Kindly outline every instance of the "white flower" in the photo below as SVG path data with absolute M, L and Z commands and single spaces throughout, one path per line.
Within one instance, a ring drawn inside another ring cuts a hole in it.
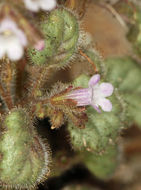
M 40 11 L 39 10 L 39 9 L 43 9 L 44 10 L 49 11 L 55 8 L 56 4 L 56 0 L 24 0 L 24 1 L 26 8 L 34 12 Z
M 10 60 L 15 61 L 19 60 L 23 55 L 24 53 L 24 46 L 28 45 L 27 44 L 27 39 L 24 33 L 21 29 L 19 29 L 16 23 L 9 18 L 4 18 L 0 23 L 0 59 L 4 56 L 6 55 Z

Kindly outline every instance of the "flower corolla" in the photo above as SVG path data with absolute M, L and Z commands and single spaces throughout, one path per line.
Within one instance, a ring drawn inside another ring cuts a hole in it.
M 104 112 L 110 112 L 112 109 L 112 105 L 111 101 L 106 98 L 107 97 L 111 96 L 113 92 L 114 88 L 112 84 L 110 83 L 104 82 L 100 84 L 99 83 L 100 79 L 100 75 L 99 74 L 95 74 L 97 75 L 92 76 L 88 84 L 88 88 L 85 88 L 74 90 L 70 93 L 67 96 L 67 98 L 75 100 L 77 102 L 77 106 L 85 106 L 89 105 L 93 106 L 93 107 L 96 111 L 100 113 L 101 111 L 99 107 L 100 106 Z

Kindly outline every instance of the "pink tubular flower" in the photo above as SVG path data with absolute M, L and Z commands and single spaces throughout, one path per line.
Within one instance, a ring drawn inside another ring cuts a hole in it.
M 55 8 L 57 3 L 56 4 L 56 0 L 24 0 L 24 1 L 26 8 L 34 12 L 36 12 L 40 10 L 41 9 L 47 11 L 49 11 Z
M 93 106 L 93 107 L 96 111 L 100 113 L 101 112 L 99 108 L 99 106 L 101 107 L 103 111 L 110 112 L 112 109 L 112 103 L 110 102 L 111 101 L 105 98 L 108 97 L 112 95 L 114 89 L 111 83 L 106 83 L 104 82 L 100 84 L 98 83 L 100 80 L 100 75 L 98 74 L 95 75 L 90 78 L 88 85 L 90 87 L 81 89 L 74 90 L 70 93 L 67 96 L 67 98 L 75 100 L 77 102 L 77 106 L 85 106 L 89 105 Z

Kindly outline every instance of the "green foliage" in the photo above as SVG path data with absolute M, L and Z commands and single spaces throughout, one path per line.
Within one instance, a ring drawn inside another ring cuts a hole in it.
M 138 35 L 136 36 L 137 38 L 137 43 L 138 45 L 141 44 L 141 10 L 137 8 L 135 14 L 134 13 L 135 22 L 136 20 L 135 26 L 138 27 Z
M 132 16 L 132 20 L 135 21 L 132 23 L 135 23 L 131 25 L 129 29 L 130 29 L 127 36 L 128 39 L 132 44 L 134 52 L 140 57 L 141 51 L 141 9 L 137 7 L 136 6 L 136 10 Z
M 99 152 L 106 149 L 107 145 L 111 142 L 113 142 L 114 143 L 118 135 L 120 130 L 124 127 L 125 127 L 124 123 L 126 119 L 126 106 L 122 98 L 117 91 L 116 89 L 114 93 L 111 97 L 110 100 L 112 101 L 113 107 L 112 111 L 110 112 L 103 112 L 100 114 L 96 112 L 93 108 L 89 106 L 87 109 L 88 119 L 85 129 L 80 129 L 76 127 L 71 123 L 69 123 L 68 129 L 70 133 L 71 138 L 71 142 L 74 148 L 78 150 L 84 150 L 89 149 L 87 150 Z M 85 76 L 86 75 L 81 75 L 80 77 L 76 79 L 74 83 L 76 86 L 87 87 L 88 87 L 88 85 L 89 77 Z
M 134 53 L 136 53 L 140 58 L 141 52 L 141 8 L 132 2 L 131 1 L 129 5 L 128 6 L 126 1 L 120 1 L 115 7 L 117 12 L 122 15 L 124 15 L 127 20 L 128 20 L 127 22 L 125 21 L 128 26 L 128 32 L 127 36 L 128 40 L 132 43 Z
M 36 134 L 30 121 L 25 110 L 21 109 L 13 109 L 3 120 L 2 125 L 3 133 L 0 138 L 0 156 L 1 154 L 0 167 L 1 172 L 0 175 L 0 179 L 3 186 L 7 186 L 9 188 L 18 188 L 16 189 L 26 188 L 30 189 L 36 185 L 41 181 L 42 181 L 45 176 L 48 172 L 47 165 L 48 167 L 48 154 L 46 151 L 45 145 L 43 143 Z
M 128 18 L 133 19 L 133 15 L 135 11 L 135 8 L 134 10 L 135 6 L 135 4 L 134 6 L 131 2 L 130 5 L 125 1 L 118 1 L 114 6 L 114 7 L 119 14 L 128 16 Z
M 42 32 L 43 32 L 45 39 L 45 47 L 42 51 L 38 51 L 34 49 L 29 49 L 28 54 L 32 63 L 39 65 L 48 64 L 57 64 L 56 67 L 61 67 L 67 64 L 69 60 L 72 56 L 76 50 L 77 45 L 79 36 L 79 29 L 78 22 L 75 16 L 69 11 L 63 8 L 59 8 L 51 12 L 49 16 L 45 15 L 42 18 L 40 22 L 40 27 Z
M 118 156 L 119 152 L 117 146 L 109 145 L 106 150 L 102 155 L 98 155 L 90 152 L 84 151 L 86 152 L 82 152 L 82 159 L 84 163 L 87 167 L 92 173 L 94 175 L 98 177 L 103 179 L 108 178 L 113 174 L 118 164 Z
M 135 61 L 130 58 L 116 58 L 114 59 L 108 59 L 106 62 L 109 72 L 108 73 L 108 80 L 112 82 L 114 86 L 118 88 L 122 94 L 124 99 L 125 99 L 128 104 L 128 111 L 131 117 L 132 121 L 132 122 L 136 122 L 140 127 L 141 125 L 141 68 Z

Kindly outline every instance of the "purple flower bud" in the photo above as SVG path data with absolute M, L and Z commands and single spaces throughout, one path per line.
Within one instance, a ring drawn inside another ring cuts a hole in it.
M 44 49 L 45 45 L 45 44 L 44 40 L 39 40 L 41 41 L 37 41 L 39 42 L 34 46 L 36 50 L 41 51 Z

